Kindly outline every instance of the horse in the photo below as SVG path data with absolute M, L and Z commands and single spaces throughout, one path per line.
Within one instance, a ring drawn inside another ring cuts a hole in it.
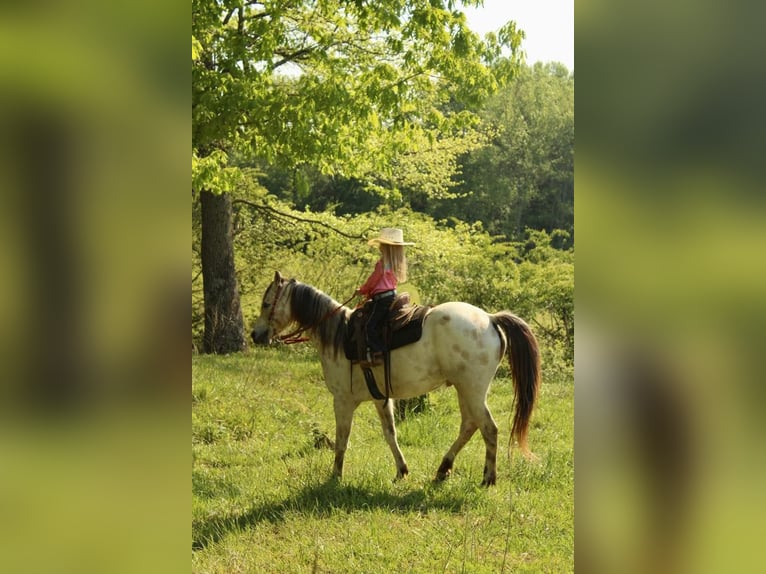
M 523 454 L 530 456 L 527 440 L 530 417 L 536 401 L 540 382 L 540 354 L 536 338 L 526 321 L 507 311 L 490 314 L 465 302 L 448 302 L 433 307 L 426 316 L 420 341 L 391 351 L 391 397 L 398 399 L 417 397 L 445 385 L 454 387 L 457 393 L 461 417 L 459 434 L 441 461 L 434 480 L 443 481 L 451 474 L 455 457 L 478 429 L 481 433 L 486 447 L 482 486 L 495 485 L 498 428 L 486 403 L 489 386 L 503 357 L 507 354 L 514 386 L 515 408 L 511 433 Z M 351 365 L 343 352 L 343 344 L 352 310 L 316 288 L 293 279 L 286 279 L 277 271 L 263 295 L 261 310 L 250 335 L 255 345 L 269 345 L 274 340 L 305 332 L 318 351 L 327 388 L 332 395 L 336 426 L 335 455 L 332 476 L 342 478 L 344 461 L 349 439 L 354 411 L 364 401 L 373 401 L 382 425 L 383 435 L 394 457 L 397 479 L 405 478 L 410 471 L 397 442 L 392 400 L 374 400 L 363 380 L 361 367 L 357 364 Z M 279 337 L 286 328 L 297 324 L 298 330 L 288 335 Z M 378 380 L 383 376 L 382 366 L 373 368 Z

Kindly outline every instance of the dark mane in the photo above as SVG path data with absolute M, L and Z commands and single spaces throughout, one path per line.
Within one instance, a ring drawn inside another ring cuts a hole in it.
M 291 309 L 293 318 L 301 327 L 305 327 L 319 336 L 322 348 L 331 348 L 336 355 L 343 346 L 343 341 L 347 330 L 348 310 L 344 308 L 332 313 L 340 304 L 324 293 L 309 285 L 296 282 L 293 288 L 291 298 Z

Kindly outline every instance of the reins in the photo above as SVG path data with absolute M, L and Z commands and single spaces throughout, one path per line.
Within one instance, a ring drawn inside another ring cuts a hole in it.
M 292 344 L 306 342 L 310 340 L 310 338 L 300 336 L 306 331 L 315 328 L 336 313 L 357 296 L 355 292 L 350 298 L 322 316 L 319 320 L 310 325 L 302 326 L 288 334 L 275 337 L 275 339 L 285 344 Z M 272 309 L 272 315 L 281 290 L 281 285 L 280 285 L 277 292 Z M 269 323 L 271 319 L 271 315 L 270 314 Z

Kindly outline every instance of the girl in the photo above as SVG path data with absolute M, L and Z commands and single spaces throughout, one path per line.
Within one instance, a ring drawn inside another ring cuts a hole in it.
M 368 245 L 378 245 L 382 257 L 377 262 L 372 273 L 362 286 L 357 289 L 355 293 L 367 296 L 368 318 L 366 326 L 368 353 L 367 359 L 371 362 L 381 357 L 385 349 L 379 326 L 380 322 L 386 315 L 396 295 L 397 283 L 407 281 L 407 264 L 404 246 L 415 244 L 410 242 L 403 242 L 403 230 L 396 228 L 382 228 L 379 237 L 368 241 Z

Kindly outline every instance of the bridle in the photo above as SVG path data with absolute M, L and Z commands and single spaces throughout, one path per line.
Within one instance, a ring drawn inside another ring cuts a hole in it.
M 278 335 L 273 338 L 285 344 L 290 344 L 308 341 L 309 338 L 299 336 L 310 327 L 299 327 L 299 328 L 286 335 Z M 285 283 L 281 281 L 277 284 L 277 288 L 268 319 L 268 324 L 271 328 L 273 317 L 275 313 L 277 305 Z
M 281 292 L 283 288 L 283 283 L 281 279 L 277 285 L 276 293 L 269 313 L 267 326 L 271 326 L 273 318 L 279 299 Z
M 310 341 L 310 338 L 301 336 L 305 331 L 314 328 L 336 313 L 354 298 L 356 293 L 343 303 L 342 303 L 332 310 L 324 314 L 319 320 L 312 324 L 299 327 L 293 331 L 285 335 L 278 335 L 273 338 L 285 344 L 292 344 Z M 268 319 L 268 326 L 271 327 L 274 314 L 285 283 L 281 281 L 277 284 L 277 288 Z

